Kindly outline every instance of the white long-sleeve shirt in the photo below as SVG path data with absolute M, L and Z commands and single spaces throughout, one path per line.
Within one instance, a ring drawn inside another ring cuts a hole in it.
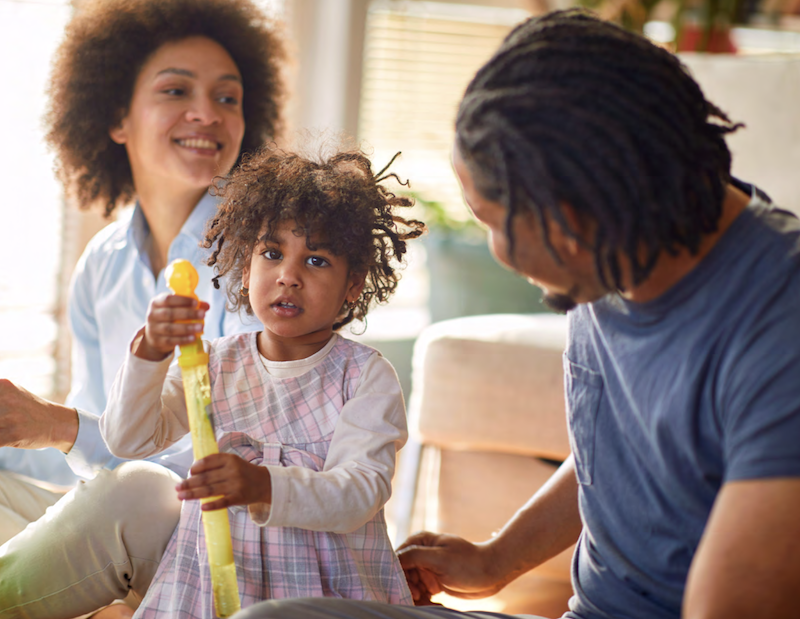
M 329 404 L 307 414 L 300 422 L 290 420 L 293 413 L 307 406 L 309 397 L 316 397 L 313 386 L 295 402 L 279 401 L 280 415 L 288 416 L 286 423 L 307 427 L 316 424 L 312 434 L 331 423 L 332 432 L 321 469 L 266 463 L 272 482 L 272 506 L 249 510 L 256 523 L 272 526 L 291 526 L 314 530 L 340 532 L 352 531 L 371 519 L 389 498 L 397 451 L 407 440 L 407 426 L 401 387 L 391 364 L 376 351 L 335 334 L 323 349 L 305 360 L 282 362 L 271 362 L 258 355 L 255 333 L 209 342 L 212 400 L 234 403 L 229 412 L 215 411 L 213 415 L 218 440 L 224 445 L 224 435 L 245 426 L 274 425 L 263 421 L 265 401 L 249 411 L 250 394 L 284 384 L 287 379 L 297 379 L 300 385 L 312 384 L 321 371 L 327 402 L 331 385 L 324 380 L 333 372 L 359 366 L 351 397 L 344 397 L 337 417 Z M 127 458 L 147 458 L 173 445 L 189 432 L 180 368 L 170 368 L 170 357 L 159 363 L 142 360 L 129 353 L 110 391 L 108 406 L 100 421 L 100 430 L 112 454 Z M 252 436 L 258 429 L 246 433 L 253 441 L 271 445 L 284 442 L 289 434 L 296 434 L 296 428 L 289 431 L 279 426 L 277 433 Z M 304 436 L 294 436 L 290 443 L 303 444 Z M 242 396 L 246 402 L 238 407 Z

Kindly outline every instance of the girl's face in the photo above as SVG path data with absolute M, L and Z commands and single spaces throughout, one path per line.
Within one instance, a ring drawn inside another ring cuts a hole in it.
M 205 37 L 196 36 L 164 44 L 147 59 L 137 77 L 129 108 L 119 126 L 110 130 L 111 139 L 126 146 L 137 194 L 172 186 L 178 190 L 203 190 L 209 186 L 214 176 L 227 174 L 238 157 L 244 132 L 244 121 L 242 109 L 243 88 L 239 70 L 227 51 L 216 42 Z
M 334 255 L 321 244 L 314 250 L 308 249 L 305 235 L 297 236 L 293 231 L 298 227 L 294 221 L 286 221 L 279 225 L 273 238 L 258 242 L 252 254 L 250 265 L 243 272 L 243 286 L 249 289 L 249 300 L 255 314 L 263 324 L 264 330 L 258 337 L 259 351 L 269 359 L 277 361 L 305 358 L 325 346 L 332 333 L 332 325 L 340 315 L 345 302 L 351 303 L 358 299 L 364 286 L 364 277 L 350 272 L 346 258 Z

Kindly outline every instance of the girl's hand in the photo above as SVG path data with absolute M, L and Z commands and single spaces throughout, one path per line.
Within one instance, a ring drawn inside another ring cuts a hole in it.
M 237 455 L 226 453 L 218 453 L 206 457 L 196 462 L 190 469 L 191 477 L 176 486 L 179 500 L 194 500 L 207 497 L 220 497 L 219 499 L 203 504 L 202 509 L 208 511 L 220 509 L 235 505 L 247 505 L 255 503 L 271 503 L 271 478 L 267 468 L 249 463 Z
M 153 361 L 161 361 L 171 354 L 176 346 L 193 343 L 203 329 L 203 320 L 205 313 L 209 306 L 207 302 L 199 302 L 195 299 L 166 293 L 162 293 L 151 300 L 148 309 L 144 335 L 133 352 L 137 357 Z M 201 322 L 184 322 L 197 320 Z

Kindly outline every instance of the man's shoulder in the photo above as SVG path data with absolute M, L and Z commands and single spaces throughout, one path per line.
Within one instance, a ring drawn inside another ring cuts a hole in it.
M 756 214 L 749 227 L 749 242 L 739 249 L 741 259 L 730 261 L 730 284 L 741 291 L 742 297 L 741 307 L 744 312 L 764 316 L 785 313 L 786 308 L 797 308 L 800 303 L 800 220 L 793 213 L 775 208 L 769 208 Z M 792 309 L 791 314 L 797 313 Z
M 769 238 L 778 241 L 780 249 L 787 249 L 790 253 L 795 254 L 800 250 L 800 220 L 795 213 L 774 206 L 764 210 L 759 214 L 758 218 L 763 224 L 761 233 Z

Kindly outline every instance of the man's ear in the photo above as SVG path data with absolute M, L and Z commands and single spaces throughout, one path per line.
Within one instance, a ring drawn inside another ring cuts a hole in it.
M 549 220 L 549 238 L 552 245 L 560 256 L 575 258 L 580 254 L 588 251 L 586 246 L 590 246 L 593 240 L 593 236 L 591 228 L 584 219 L 580 217 L 573 207 L 565 202 L 561 202 L 562 213 L 568 229 L 564 228 L 560 223 L 551 218 Z

